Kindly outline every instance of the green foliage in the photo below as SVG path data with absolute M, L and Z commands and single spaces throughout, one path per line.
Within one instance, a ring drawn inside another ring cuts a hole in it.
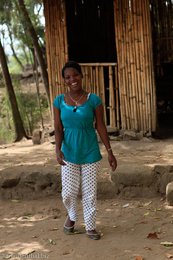
M 16 78 L 16 83 L 14 79 L 13 78 L 13 82 L 15 82 L 15 91 L 19 109 L 24 125 L 26 132 L 29 136 L 31 136 L 34 129 L 42 125 L 42 116 L 44 121 L 44 115 L 47 115 L 48 110 L 48 106 L 47 97 L 42 94 L 41 96 L 40 94 L 40 99 L 41 109 L 39 106 L 38 98 L 37 93 L 34 93 L 22 92 L 20 88 L 17 83 L 18 81 Z M 3 143 L 9 143 L 13 141 L 15 137 L 15 133 L 13 123 L 11 108 L 7 95 L 3 93 L 1 98 L 0 99 L 0 126 L 1 124 L 0 131 L 0 144 Z
M 8 65 L 9 71 L 11 75 L 18 74 L 22 74 L 22 72 L 23 72 L 21 67 L 14 57 L 13 55 L 9 55 L 8 58 Z M 25 57 L 24 52 L 20 52 L 19 54 L 18 52 L 18 57 L 24 66 L 27 64 L 26 55 Z M 29 50 L 26 49 L 25 51 L 27 56 L 29 57 Z M 28 63 L 33 63 L 32 59 L 30 59 Z M 17 49 L 16 50 L 17 52 Z
M 22 72 L 22 70 L 19 64 L 18 64 L 13 56 L 9 56 L 9 60 L 8 65 L 9 71 L 11 75 L 14 74 L 18 74 Z
M 0 0 L 0 33 L 2 38 L 4 39 L 5 45 L 9 45 L 10 41 L 9 32 L 11 35 L 11 41 L 13 42 L 13 46 L 17 55 L 22 54 L 25 58 L 24 64 L 28 63 L 29 56 L 27 57 L 25 56 L 29 54 L 23 48 L 33 49 L 33 43 L 31 38 L 27 32 L 26 27 L 27 29 L 26 20 L 22 16 L 21 12 L 19 11 L 18 2 L 17 0 Z M 38 0 L 24 0 L 30 18 L 38 37 L 40 44 L 44 52 L 45 48 L 44 20 L 43 9 L 43 5 L 42 1 Z
M 3 96 L 1 101 L 0 104 L 0 126 L 1 124 L 0 131 L 0 144 L 3 143 L 9 143 L 13 141 L 15 136 L 15 132 L 14 132 L 12 116 L 10 105 L 9 101 L 6 96 Z
M 5 23 L 10 23 L 10 18 L 11 14 L 10 10 L 12 10 L 12 1 L 6 0 L 1 0 L 0 3 L 0 23 L 1 25 Z
M 28 63 L 30 64 L 34 62 L 33 51 L 33 42 L 30 36 L 26 31 L 26 21 L 22 19 L 22 15 L 20 12 L 19 4 L 18 0 L 0 0 L 0 33 L 3 44 L 7 57 L 8 61 L 8 65 L 11 76 L 17 74 L 21 73 L 21 67 Z M 22 92 L 18 85 L 19 79 L 12 78 L 13 86 L 15 86 L 15 92 L 17 99 L 19 108 L 26 131 L 31 136 L 32 131 L 41 120 L 42 122 L 42 114 L 49 110 L 46 108 L 48 107 L 47 98 L 43 95 L 40 96 L 40 103 L 36 93 L 30 93 Z M 2 139 L 4 143 L 5 142 L 11 142 L 14 138 L 14 129 L 12 116 L 10 104 L 7 97 L 3 92 L 4 84 L 1 80 L 1 74 L 0 76 L 0 144 Z M 38 37 L 40 45 L 43 51 L 43 55 L 45 52 L 44 26 L 43 5 L 42 0 L 25 0 L 25 4 L 30 18 Z M 22 66 L 19 66 L 20 62 L 21 62 Z M 14 56 L 10 54 L 13 52 Z M 17 63 L 17 60 L 21 61 Z M 41 108 L 39 107 L 41 102 Z M 15 50 L 12 52 L 11 50 Z M 19 59 L 13 58 L 15 57 Z
M 44 95 L 40 96 L 40 100 L 41 108 L 39 106 L 38 98 L 36 93 L 18 93 L 17 96 L 18 103 L 21 116 L 24 123 L 25 128 L 28 135 L 32 135 L 33 130 L 40 125 L 40 123 L 42 115 L 43 114 L 45 113 L 48 107 L 47 99 Z

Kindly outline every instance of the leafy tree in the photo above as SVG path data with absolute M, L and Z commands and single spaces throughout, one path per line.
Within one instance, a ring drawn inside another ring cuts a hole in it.
M 39 14 L 42 7 L 42 1 L 36 0 L 12 0 L 14 1 L 8 0 L 0 0 L 0 24 L 6 24 L 9 32 L 9 39 L 11 39 L 11 48 L 14 55 L 13 55 L 16 60 L 21 67 L 23 66 L 22 62 L 19 59 L 15 52 L 16 48 L 12 45 L 13 39 L 17 39 L 19 48 L 20 48 L 20 52 L 22 51 L 27 63 L 30 59 L 31 55 L 28 55 L 28 50 L 26 53 L 26 45 L 32 56 L 32 63 L 35 59 L 35 55 L 36 55 L 41 71 L 41 73 L 45 87 L 46 94 L 50 103 L 50 98 L 47 68 L 45 51 L 44 30 L 44 26 L 40 21 Z
M 1 36 L 2 34 L 4 39 L 8 30 L 8 40 L 10 40 L 10 45 L 13 55 L 14 58 L 22 69 L 23 69 L 23 65 L 16 53 L 13 42 L 14 42 L 13 36 L 12 21 L 12 17 L 13 17 L 15 12 L 14 11 L 13 3 L 12 2 L 7 0 L 7 1 L 2 0 L 0 3 L 0 18 L 1 32 Z M 10 10 L 12 11 L 9 11 Z M 1 39 L 2 41 L 2 38 Z
M 7 25 L 8 32 L 10 41 L 10 45 L 13 55 L 13 56 L 17 62 L 23 71 L 24 67 L 22 63 L 18 57 L 15 51 L 14 45 L 13 42 L 13 36 L 10 26 Z
M 10 103 L 11 105 L 13 118 L 14 124 L 15 129 L 16 137 L 15 141 L 19 141 L 24 137 L 28 138 L 25 131 L 18 107 L 18 106 L 15 94 L 12 83 L 8 68 L 5 54 L 4 49 L 0 40 L 0 61 L 4 78 L 6 85 L 7 91 L 9 98 Z
M 8 43 L 11 39 L 10 44 L 13 55 L 13 60 L 15 59 L 21 68 L 27 63 L 36 64 L 33 68 L 37 70 L 37 62 L 38 62 L 41 68 L 41 72 L 47 95 L 48 100 L 50 103 L 50 99 L 48 79 L 45 52 L 44 27 L 39 18 L 40 17 L 39 13 L 41 9 L 42 5 L 42 1 L 36 0 L 0 0 L 0 30 L 1 36 L 0 40 L 7 35 L 7 28 L 8 30 Z M 20 140 L 22 137 L 22 135 L 27 137 L 26 131 L 25 120 L 23 114 L 19 114 L 25 110 L 21 110 L 20 112 L 18 96 L 16 102 L 16 97 L 10 76 L 8 68 L 7 61 L 8 56 L 6 56 L 4 50 L 3 45 L 1 41 L 1 59 L 0 59 L 3 71 L 4 78 L 6 83 L 7 91 L 11 105 L 12 112 L 14 123 L 16 135 L 16 140 Z M 38 112 L 30 112 L 30 119 L 26 121 L 30 124 L 28 133 L 30 134 L 35 123 L 36 122 L 32 120 L 38 120 L 39 113 L 39 109 Z M 37 118 L 31 119 L 32 116 Z M 37 59 L 34 58 L 36 54 Z M 25 108 L 29 111 L 29 109 Z
M 36 54 L 38 62 L 40 66 L 42 76 L 45 87 L 46 93 L 49 101 L 50 103 L 50 96 L 48 79 L 47 68 L 44 57 L 42 52 L 42 48 L 40 47 L 38 37 L 35 29 L 30 18 L 24 2 L 24 0 L 16 0 L 18 1 L 18 5 L 21 15 L 22 23 L 25 27 L 25 29 L 31 37 L 32 41 Z

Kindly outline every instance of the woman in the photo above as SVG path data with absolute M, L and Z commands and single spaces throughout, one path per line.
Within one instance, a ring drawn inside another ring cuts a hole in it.
M 77 196 L 79 191 L 80 183 L 81 181 L 83 211 L 86 233 L 89 238 L 96 240 L 100 239 L 100 235 L 96 230 L 96 204 L 97 182 L 97 176 L 100 166 L 100 161 L 102 157 L 100 152 L 95 129 L 96 128 L 99 135 L 108 152 L 108 160 L 113 172 L 117 166 L 117 162 L 110 145 L 109 139 L 103 117 L 103 107 L 101 99 L 97 95 L 86 92 L 82 87 L 82 77 L 83 77 L 80 65 L 74 61 L 69 61 L 64 66 L 62 70 L 62 75 L 69 89 L 67 93 L 57 96 L 54 101 L 54 114 L 55 132 L 56 154 L 58 163 L 61 165 L 62 185 L 62 197 L 64 205 L 67 210 L 68 215 L 64 225 L 64 232 L 67 234 L 75 233 L 74 226 L 77 219 L 77 210 L 76 212 Z

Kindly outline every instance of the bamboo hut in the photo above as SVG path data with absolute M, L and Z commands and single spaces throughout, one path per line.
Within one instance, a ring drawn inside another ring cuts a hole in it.
M 145 134 L 150 134 L 156 131 L 156 127 L 158 122 L 157 103 L 157 80 L 163 76 L 163 64 L 167 62 L 173 62 L 173 0 L 167 0 L 90 0 L 44 0 L 44 9 L 46 25 L 45 30 L 49 80 L 51 99 L 52 101 L 57 94 L 63 93 L 65 88 L 61 73 L 61 68 L 67 60 L 75 60 L 81 64 L 84 76 L 84 86 L 87 91 L 94 92 L 99 95 L 103 100 L 106 124 L 114 128 L 119 129 L 141 131 Z

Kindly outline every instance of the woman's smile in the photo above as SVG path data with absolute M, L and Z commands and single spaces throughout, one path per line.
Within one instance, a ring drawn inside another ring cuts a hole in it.
M 70 84 L 72 85 L 70 86 L 74 87 L 78 85 L 78 83 L 76 82 L 74 82 Z
M 76 83 L 78 82 L 74 82 L 70 84 L 73 86 L 78 84 Z

